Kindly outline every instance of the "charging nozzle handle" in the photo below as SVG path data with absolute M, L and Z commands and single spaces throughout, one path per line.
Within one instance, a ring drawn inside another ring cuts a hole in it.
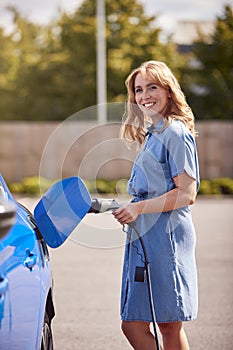
M 118 202 L 116 200 L 112 199 L 101 199 L 94 198 L 92 201 L 91 207 L 88 212 L 89 213 L 102 213 L 113 210 L 118 209 L 120 206 Z

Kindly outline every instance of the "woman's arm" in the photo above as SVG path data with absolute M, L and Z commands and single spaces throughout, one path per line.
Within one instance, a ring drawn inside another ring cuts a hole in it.
M 165 212 L 180 208 L 184 206 L 193 204 L 195 202 L 196 194 L 196 180 L 192 178 L 185 172 L 173 178 L 176 187 L 172 190 L 160 196 L 155 198 L 137 202 L 127 204 L 120 207 L 120 208 L 113 212 L 114 217 L 122 224 L 126 224 L 135 220 L 139 214 L 147 214 L 159 212 Z

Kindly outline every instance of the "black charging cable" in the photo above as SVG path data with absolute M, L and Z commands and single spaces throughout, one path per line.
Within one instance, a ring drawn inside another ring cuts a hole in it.
M 129 225 L 135 232 L 139 240 L 143 251 L 145 263 L 146 274 L 148 290 L 150 306 L 151 311 L 153 328 L 154 332 L 155 341 L 157 349 L 158 350 L 160 349 L 159 344 L 158 335 L 156 327 L 156 320 L 155 309 L 154 305 L 152 288 L 150 270 L 150 263 L 147 254 L 145 246 L 142 238 L 138 230 L 137 229 L 135 222 L 130 222 L 132 223 L 128 223 L 128 227 Z
M 150 307 L 151 311 L 153 327 L 156 346 L 158 350 L 160 349 L 159 344 L 158 335 L 156 327 L 156 320 L 155 309 L 153 299 L 152 286 L 151 281 L 150 268 L 150 264 L 142 237 L 137 229 L 135 222 L 132 222 L 128 223 L 129 228 L 130 227 L 134 230 L 139 240 L 144 254 L 146 275 L 148 290 Z M 116 200 L 108 199 L 99 199 L 96 198 L 92 199 L 92 204 L 89 213 L 94 213 L 96 214 L 106 212 L 106 211 L 118 209 L 120 205 L 119 204 Z

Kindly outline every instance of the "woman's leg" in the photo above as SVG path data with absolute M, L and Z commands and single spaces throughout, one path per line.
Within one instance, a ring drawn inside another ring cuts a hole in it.
M 182 322 L 173 322 L 169 323 L 158 323 L 159 328 L 162 335 L 163 342 L 163 346 L 164 350 L 189 350 L 189 347 L 187 338 L 182 325 Z
M 129 321 L 122 321 L 122 330 L 124 334 L 132 346 L 135 350 L 157 350 L 156 348 L 155 339 L 153 335 L 150 331 L 150 324 L 149 322 Z

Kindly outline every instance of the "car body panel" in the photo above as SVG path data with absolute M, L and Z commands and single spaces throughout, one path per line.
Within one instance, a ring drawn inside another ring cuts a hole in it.
M 39 350 L 40 346 L 44 315 L 48 296 L 52 289 L 52 278 L 47 247 L 36 227 L 32 214 L 25 208 L 15 201 L 0 174 L 0 182 L 5 192 L 7 199 L 14 202 L 17 210 L 15 225 L 10 230 L 5 237 L 0 240 L 0 349 L 9 350 L 19 349 L 30 350 Z M 2 284 L 2 294 L 1 291 L 1 282 Z

